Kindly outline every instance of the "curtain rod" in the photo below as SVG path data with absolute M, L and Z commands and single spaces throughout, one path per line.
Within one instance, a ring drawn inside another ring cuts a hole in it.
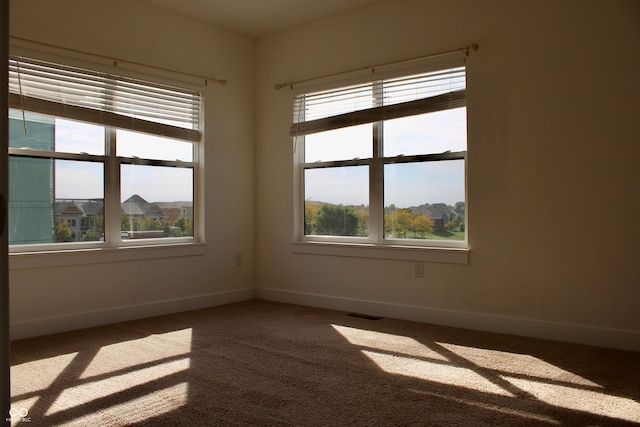
M 112 64 L 117 67 L 119 63 L 126 63 L 150 69 L 158 70 L 171 73 L 179 74 L 204 80 L 206 85 L 208 85 L 208 81 L 212 81 L 222 86 L 226 86 L 228 82 L 226 79 L 221 79 L 195 74 L 162 67 L 153 66 L 138 62 L 94 53 L 47 43 L 14 36 L 10 36 L 10 39 L 24 42 L 31 43 L 49 48 L 60 49 L 66 51 L 108 60 L 114 63 Z
M 397 61 L 380 64 L 373 66 L 369 66 L 336 73 L 328 74 L 317 77 L 295 81 L 284 83 L 277 83 L 273 86 L 275 90 L 279 90 L 289 86 L 292 90 L 295 85 L 308 82 L 342 75 L 360 71 L 369 71 L 374 74 L 376 68 L 407 63 L 442 56 L 463 52 L 464 52 L 467 57 L 471 51 L 475 52 L 479 49 L 479 45 L 476 42 L 461 48 L 440 52 L 418 57 Z

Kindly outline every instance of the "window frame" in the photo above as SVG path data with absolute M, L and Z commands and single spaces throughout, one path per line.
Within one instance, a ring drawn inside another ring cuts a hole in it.
M 81 68 L 90 71 L 159 85 L 198 91 L 200 95 L 197 128 L 201 136 L 195 141 L 191 130 L 185 129 L 190 139 L 171 137 L 178 141 L 191 142 L 192 161 L 166 160 L 121 156 L 116 156 L 116 129 L 131 130 L 126 127 L 115 127 L 69 115 L 44 114 L 50 117 L 92 124 L 105 129 L 105 151 L 103 155 L 49 151 L 24 150 L 19 148 L 9 148 L 9 156 L 96 162 L 103 163 L 104 240 L 91 242 L 68 242 L 10 245 L 10 264 L 13 269 L 45 267 L 55 265 L 69 265 L 100 262 L 114 262 L 123 260 L 156 258 L 160 257 L 201 255 L 207 252 L 204 237 L 204 195 L 202 184 L 201 162 L 204 142 L 204 104 L 205 84 L 176 79 L 160 70 L 152 75 L 138 72 L 82 59 L 61 56 L 12 47 L 12 57 L 26 57 L 67 67 Z M 192 169 L 193 197 L 192 217 L 193 221 L 193 236 L 137 239 L 120 239 L 121 194 L 121 166 L 126 164 L 188 168 Z M 25 108 L 25 112 L 32 110 Z
M 292 251 L 295 253 L 420 261 L 468 264 L 469 246 L 468 213 L 468 198 L 467 149 L 462 152 L 400 156 L 384 156 L 383 137 L 384 120 L 370 123 L 373 128 L 373 152 L 371 158 L 307 163 L 305 159 L 305 135 L 292 135 L 293 142 L 294 178 L 294 211 Z M 384 168 L 386 164 L 443 161 L 464 159 L 465 237 L 463 241 L 408 239 L 394 239 L 384 237 Z M 311 235 L 305 234 L 305 171 L 309 169 L 364 165 L 370 167 L 369 176 L 369 237 Z M 467 66 L 463 60 L 453 59 L 449 61 L 431 61 L 427 64 L 381 72 L 378 77 L 367 76 L 336 79 L 298 88 L 294 96 L 327 90 L 337 90 L 348 85 L 371 83 L 373 93 L 377 83 L 383 80 L 447 69 L 464 65 L 466 82 Z M 466 115 L 466 133 L 468 138 L 468 109 Z

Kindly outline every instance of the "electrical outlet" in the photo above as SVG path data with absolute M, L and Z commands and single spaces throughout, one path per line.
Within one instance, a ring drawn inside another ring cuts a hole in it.
M 418 261 L 414 262 L 414 277 L 419 278 L 420 278 L 424 277 L 423 264 L 423 262 L 416 262 Z
M 242 266 L 243 264 L 243 254 L 241 253 L 236 253 L 235 256 L 235 265 L 238 266 Z

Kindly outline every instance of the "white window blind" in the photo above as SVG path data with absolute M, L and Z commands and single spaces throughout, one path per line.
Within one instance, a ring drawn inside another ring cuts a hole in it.
M 102 125 L 195 142 L 201 140 L 201 133 L 198 128 L 201 108 L 201 94 L 197 91 L 165 85 L 31 59 L 14 57 L 9 60 L 9 80 L 10 106 L 13 108 L 89 122 Z
M 300 136 L 345 127 L 408 116 L 466 106 L 466 87 L 465 66 L 398 78 L 375 81 L 323 91 L 298 95 L 294 102 L 294 119 L 290 131 L 290 136 Z

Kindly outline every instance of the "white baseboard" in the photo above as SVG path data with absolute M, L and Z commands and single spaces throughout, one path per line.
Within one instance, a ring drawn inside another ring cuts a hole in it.
M 454 327 L 515 335 L 626 350 L 640 351 L 640 331 L 604 328 L 591 326 L 479 313 L 449 310 L 419 306 L 405 305 L 300 292 L 287 291 L 269 288 L 257 288 L 255 295 L 258 299 L 331 309 L 440 325 Z
M 255 288 L 247 288 L 242 290 L 225 291 L 182 298 L 124 306 L 101 310 L 74 313 L 58 316 L 40 318 L 19 322 L 11 323 L 10 328 L 11 340 L 21 339 L 115 323 L 131 320 L 192 310 L 254 299 L 255 295 Z

